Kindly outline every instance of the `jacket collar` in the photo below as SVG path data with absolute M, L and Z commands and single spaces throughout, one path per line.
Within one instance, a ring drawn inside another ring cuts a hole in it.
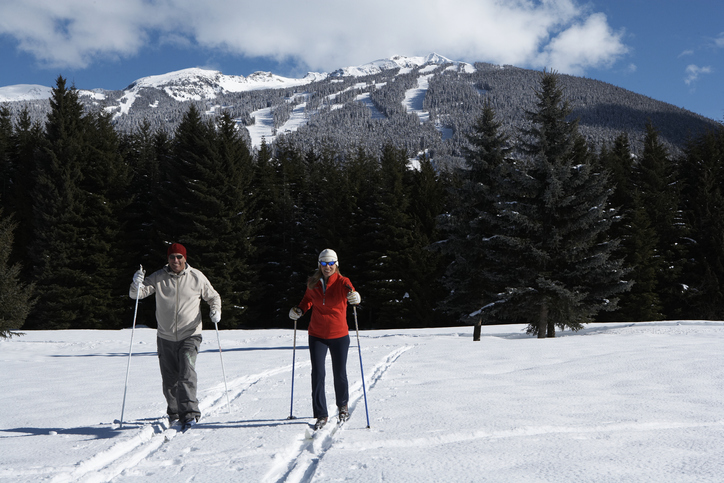
M 163 268 L 169 275 L 176 276 L 180 276 L 185 275 L 187 271 L 191 268 L 189 264 L 186 261 L 185 266 L 185 267 L 181 272 L 177 273 L 173 272 L 168 264 L 166 264 Z
M 329 278 L 326 284 L 323 277 L 321 277 L 319 282 L 324 293 L 325 292 L 327 288 L 335 283 L 339 277 L 340 276 L 338 271 L 335 271 Z

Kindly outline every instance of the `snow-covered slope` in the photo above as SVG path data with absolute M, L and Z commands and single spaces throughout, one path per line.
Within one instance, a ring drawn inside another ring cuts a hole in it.
M 386 70 L 399 68 L 404 73 L 414 68 L 426 65 L 435 68 L 443 64 L 451 64 L 455 68 L 462 67 L 466 72 L 470 72 L 474 71 L 474 67 L 470 64 L 462 62 L 450 60 L 443 56 L 433 53 L 425 57 L 409 57 L 397 55 L 386 59 L 382 59 L 358 66 L 339 69 L 331 74 L 333 76 L 364 76 L 376 74 Z
M 122 429 L 111 425 L 121 414 L 131 331 L 29 331 L 26 336 L 0 341 L 0 481 L 5 482 L 249 482 L 498 482 L 581 483 L 618 482 L 694 483 L 721 482 L 724 468 L 724 322 L 684 321 L 627 324 L 591 324 L 578 333 L 562 332 L 557 338 L 541 340 L 525 335 L 523 326 L 487 326 L 479 343 L 471 341 L 472 328 L 366 331 L 359 333 L 366 387 L 361 382 L 357 340 L 353 331 L 348 366 L 351 417 L 339 431 L 333 421 L 311 442 L 304 437 L 312 418 L 309 356 L 304 335 L 297 334 L 296 358 L 292 355 L 293 330 L 221 330 L 219 338 L 223 351 L 224 373 L 214 331 L 205 331 L 197 362 L 202 419 L 195 429 L 165 441 L 164 405 L 153 329 L 136 329 Z M 327 393 L 330 415 L 335 415 L 331 370 L 327 371 Z M 296 363 L 292 401 L 292 360 Z
M 257 72 L 247 76 L 225 75 L 218 71 L 208 70 L 197 68 L 190 68 L 165 74 L 146 77 L 139 79 L 123 90 L 129 94 L 145 88 L 153 88 L 163 90 L 171 97 L 178 101 L 212 99 L 222 92 L 240 92 L 256 90 L 292 87 L 307 84 L 316 80 L 323 79 L 327 75 L 312 73 L 300 79 L 286 78 L 267 72 Z
M 20 84 L 3 87 L 0 87 L 0 102 L 9 102 L 45 99 L 49 98 L 51 94 L 51 88 L 44 86 L 32 84 Z

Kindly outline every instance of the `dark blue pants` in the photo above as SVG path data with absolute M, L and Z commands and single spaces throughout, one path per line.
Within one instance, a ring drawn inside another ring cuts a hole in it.
M 309 346 L 312 369 L 312 397 L 314 418 L 328 417 L 325 389 L 325 361 L 328 349 L 331 356 L 336 400 L 336 405 L 340 407 L 348 404 L 349 395 L 348 382 L 346 370 L 347 357 L 350 344 L 350 337 L 348 335 L 341 338 L 333 339 L 325 339 L 309 336 Z

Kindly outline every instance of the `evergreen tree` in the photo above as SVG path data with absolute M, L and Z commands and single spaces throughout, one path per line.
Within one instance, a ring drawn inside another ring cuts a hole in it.
M 682 315 L 688 318 L 702 318 L 712 320 L 721 320 L 724 315 L 724 163 L 724 127 L 705 134 L 689 143 L 680 170 L 685 181 L 682 197 L 687 223 L 691 230 L 690 236 L 694 242 L 691 248 L 690 263 L 686 268 L 685 279 L 691 281 L 687 289 L 689 295 L 689 304 Z
M 161 210 L 157 207 L 161 185 L 161 177 L 160 172 L 161 158 L 168 159 L 170 150 L 170 141 L 167 133 L 163 131 L 154 132 L 147 120 L 133 132 L 122 137 L 121 142 L 121 153 L 129 168 L 131 175 L 128 192 L 129 203 L 122 217 L 126 226 L 127 258 L 122 265 L 125 269 L 120 278 L 127 286 L 130 281 L 131 274 L 141 266 L 148 273 L 155 271 L 165 260 L 164 240 L 158 233 L 158 215 Z M 137 320 L 150 327 L 156 327 L 155 310 L 155 299 L 153 297 L 139 300 Z M 135 304 L 126 308 L 128 312 L 135 310 Z
M 453 202 L 453 209 L 439 220 L 446 235 L 445 241 L 438 246 L 452 259 L 444 277 L 449 293 L 444 305 L 446 311 L 464 322 L 470 322 L 471 314 L 476 323 L 481 323 L 480 308 L 486 305 L 500 289 L 500 280 L 496 280 L 494 266 L 495 260 L 489 260 L 490 251 L 481 241 L 491 237 L 491 228 L 494 224 L 496 195 L 505 188 L 500 184 L 505 183 L 504 173 L 510 154 L 509 137 L 502 132 L 502 123 L 495 118 L 495 113 L 490 104 L 486 103 L 480 116 L 475 123 L 475 130 L 468 136 L 469 146 L 465 151 L 465 167 L 456 172 L 459 181 L 450 183 Z
M 378 328 L 383 326 L 380 322 L 381 315 L 379 307 L 380 298 L 376 297 L 374 285 L 381 278 L 375 263 L 382 255 L 379 250 L 379 245 L 373 242 L 384 228 L 377 210 L 378 206 L 379 187 L 381 183 L 380 161 L 360 147 L 345 165 L 351 203 L 345 219 L 338 222 L 348 224 L 349 230 L 345 251 L 339 253 L 342 258 L 340 269 L 345 273 L 346 267 L 351 267 L 350 277 L 356 289 L 364 298 L 358 310 L 358 322 L 361 328 Z
M 632 182 L 632 175 L 634 158 L 631 152 L 628 137 L 624 132 L 614 140 L 613 148 L 609 151 L 604 147 L 599 157 L 601 166 L 608 171 L 613 189 L 610 199 L 610 203 L 613 207 L 620 208 L 622 216 L 625 216 L 626 211 L 631 208 L 633 204 L 632 199 L 634 188 Z M 614 225 L 613 230 L 617 230 L 617 225 Z
M 118 140 L 107 117 L 100 115 L 85 116 L 76 91 L 65 87 L 65 80 L 60 76 L 51 98 L 51 108 L 45 128 L 47 146 L 38 156 L 36 184 L 34 190 L 35 237 L 32 248 L 34 271 L 39 292 L 38 303 L 28 319 L 29 328 L 116 328 L 121 326 L 123 298 L 120 293 L 119 262 L 123 248 L 122 228 L 117 221 L 124 203 L 122 194 L 126 191 L 126 173 L 124 164 L 118 153 Z
M 166 255 L 165 248 L 173 242 L 185 244 L 189 254 L 189 265 L 198 267 L 198 263 L 203 255 L 190 241 L 194 236 L 197 228 L 194 223 L 204 223 L 210 207 L 198 204 L 206 200 L 200 200 L 195 191 L 203 181 L 202 168 L 211 164 L 213 131 L 212 127 L 203 121 L 197 108 L 192 104 L 176 129 L 170 148 L 170 152 L 159 158 L 159 170 L 160 184 L 156 202 L 154 217 L 160 239 L 165 243 L 160 253 L 165 261 Z
M 366 298 L 370 306 L 377 310 L 376 324 L 381 327 L 401 327 L 409 323 L 412 301 L 410 297 L 411 282 L 409 275 L 419 256 L 421 247 L 416 244 L 410 205 L 410 173 L 407 167 L 407 156 L 404 150 L 388 145 L 383 148 L 380 160 L 380 181 L 375 199 L 374 211 L 379 219 L 379 227 L 375 233 L 368 238 L 371 250 L 368 250 L 368 267 L 367 271 L 369 294 Z
M 667 151 L 659 139 L 658 133 L 650 122 L 646 127 L 646 135 L 642 157 L 633 169 L 633 184 L 638 192 L 641 204 L 645 210 L 658 240 L 655 256 L 656 266 L 656 286 L 663 308 L 663 317 L 668 318 L 678 318 L 681 313 L 685 293 L 681 278 L 686 261 L 686 253 L 688 230 L 680 206 L 680 192 L 682 185 L 678 181 L 678 174 L 676 166 L 669 156 Z
M 123 317 L 130 307 L 127 296 L 129 271 L 123 269 L 129 258 L 126 239 L 126 226 L 123 220 L 123 215 L 130 201 L 128 190 L 131 174 L 125 161 L 120 154 L 120 139 L 112 124 L 110 115 L 103 113 L 87 115 L 86 154 L 83 160 L 83 174 L 80 185 L 83 197 L 82 216 L 84 222 L 82 243 L 78 247 L 79 257 L 86 264 L 81 269 L 87 278 L 84 282 L 88 308 L 83 313 L 90 321 L 91 327 L 118 328 L 129 325 L 130 317 Z
M 627 320 L 634 321 L 657 320 L 662 317 L 661 301 L 657 292 L 656 249 L 658 238 L 638 191 L 633 185 L 634 157 L 631 152 L 628 137 L 625 133 L 616 138 L 611 152 L 603 149 L 600 155 L 600 163 L 610 173 L 613 189 L 610 201 L 611 205 L 618 209 L 621 222 L 615 223 L 609 231 L 612 238 L 622 240 L 617 255 L 623 258 L 629 273 L 628 277 L 632 282 L 632 290 L 621 294 L 619 306 L 617 310 L 599 315 L 598 320 Z
M 252 262 L 252 268 L 258 275 L 258 282 L 251 290 L 251 298 L 253 302 L 250 307 L 245 322 L 245 327 L 270 327 L 271 321 L 280 316 L 279 307 L 272 300 L 275 293 L 275 280 L 268 269 L 276 263 L 271 231 L 276 227 L 276 201 L 281 190 L 276 163 L 269 145 L 262 139 L 261 147 L 257 153 L 253 168 L 253 178 L 251 196 L 255 201 L 257 205 L 254 215 L 253 223 L 259 227 L 259 233 L 255 240 L 255 256 Z
M 200 251 L 199 262 L 222 297 L 223 309 L 222 326 L 235 328 L 240 324 L 250 298 L 250 290 L 256 280 L 256 274 L 249 268 L 254 249 L 253 242 L 257 230 L 251 219 L 255 207 L 249 195 L 252 172 L 252 159 L 248 148 L 240 136 L 235 123 L 227 112 L 219 118 L 213 140 L 213 150 L 207 164 L 198 165 L 200 176 L 193 191 L 198 209 L 194 214 L 195 231 L 188 235 L 188 241 Z
M 641 201 L 638 191 L 634 190 L 632 198 L 632 206 L 628 209 L 622 234 L 622 251 L 626 265 L 631 270 L 628 277 L 633 283 L 630 291 L 621 296 L 620 308 L 612 314 L 614 320 L 639 321 L 661 320 L 663 317 L 661 299 L 658 292 L 658 284 L 659 260 L 656 254 L 659 241 L 656 231 L 653 227 L 646 208 Z
M 487 218 L 491 223 L 491 236 L 479 240 L 488 251 L 486 258 L 495 262 L 491 279 L 497 283 L 504 282 L 504 289 L 480 311 L 494 319 L 528 323 L 528 331 L 542 337 L 554 337 L 556 327 L 578 330 L 601 310 L 614 310 L 617 302 L 615 295 L 629 287 L 623 280 L 622 261 L 612 258 L 617 242 L 608 239 L 607 234 L 616 212 L 607 205 L 610 192 L 607 177 L 596 169 L 596 163 L 577 130 L 577 121 L 569 121 L 570 107 L 564 99 L 555 74 L 543 73 L 537 97 L 537 110 L 528 112 L 531 128 L 525 131 L 521 146 L 522 162 L 506 162 L 503 181 L 494 183 L 495 215 Z
M 409 209 L 413 228 L 413 243 L 412 251 L 413 261 L 406 277 L 411 304 L 409 308 L 410 316 L 409 325 L 427 327 L 453 324 L 455 322 L 443 317 L 437 307 L 447 294 L 442 278 L 446 264 L 446 258 L 436 250 L 430 248 L 439 238 L 437 219 L 444 210 L 446 201 L 444 181 L 440 179 L 429 157 L 423 155 L 419 161 L 420 165 L 419 170 L 412 171 L 411 200 Z
M 124 215 L 127 228 L 128 250 L 129 254 L 128 267 L 129 271 L 136 268 L 139 263 L 150 269 L 157 263 L 158 258 L 154 252 L 153 256 L 149 249 L 162 242 L 154 236 L 153 204 L 160 186 L 160 174 L 159 161 L 156 149 L 156 134 L 151 130 L 150 122 L 146 121 L 135 130 L 121 138 L 121 153 L 131 172 L 131 178 L 128 195 L 131 200 Z
M 254 187 L 258 207 L 257 214 L 264 229 L 264 235 L 257 239 L 258 255 L 255 269 L 260 276 L 256 294 L 257 311 L 251 319 L 264 326 L 285 326 L 289 324 L 288 313 L 289 307 L 297 304 L 301 299 L 309 270 L 309 250 L 304 227 L 310 226 L 309 215 L 305 210 L 307 193 L 311 190 L 304 158 L 291 144 L 280 144 L 274 157 L 264 144 L 257 158 Z
M 78 271 L 78 247 L 82 238 L 78 228 L 82 225 L 82 196 L 80 189 L 82 173 L 85 129 L 82 108 L 74 89 L 67 89 L 63 78 L 59 77 L 50 100 L 51 108 L 45 127 L 47 147 L 38 155 L 36 183 L 33 192 L 34 223 L 35 231 L 32 249 L 34 278 L 38 289 L 39 299 L 26 324 L 27 328 L 64 329 L 72 327 L 85 316 L 82 312 L 85 307 L 78 303 L 85 295 L 80 282 L 90 275 Z
M 4 208 L 7 213 L 9 206 L 9 202 L 13 179 L 12 172 L 12 135 L 13 133 L 10 109 L 5 105 L 0 105 L 0 209 Z
M 32 123 L 28 110 L 24 109 L 19 115 L 13 130 L 12 143 L 12 162 L 10 176 L 12 180 L 7 213 L 12 215 L 17 226 L 14 232 L 15 243 L 11 257 L 11 263 L 18 263 L 26 269 L 21 272 L 21 279 L 26 283 L 30 283 L 32 279 L 32 259 L 31 250 L 34 235 L 33 214 L 33 194 L 35 186 L 36 166 L 36 158 L 44 143 L 42 126 L 38 123 Z
M 16 330 L 22 327 L 33 304 L 33 286 L 22 283 L 20 279 L 21 266 L 17 264 L 9 264 L 9 258 L 13 244 L 13 232 L 15 225 L 9 217 L 4 217 L 0 208 L 0 338 L 8 338 L 20 334 Z

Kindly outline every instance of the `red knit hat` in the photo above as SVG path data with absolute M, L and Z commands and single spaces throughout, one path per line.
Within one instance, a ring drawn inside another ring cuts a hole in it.
M 167 257 L 171 255 L 172 254 L 176 253 L 180 254 L 184 256 L 184 258 L 187 258 L 186 250 L 184 246 L 178 243 L 174 243 L 168 248 L 167 253 Z

